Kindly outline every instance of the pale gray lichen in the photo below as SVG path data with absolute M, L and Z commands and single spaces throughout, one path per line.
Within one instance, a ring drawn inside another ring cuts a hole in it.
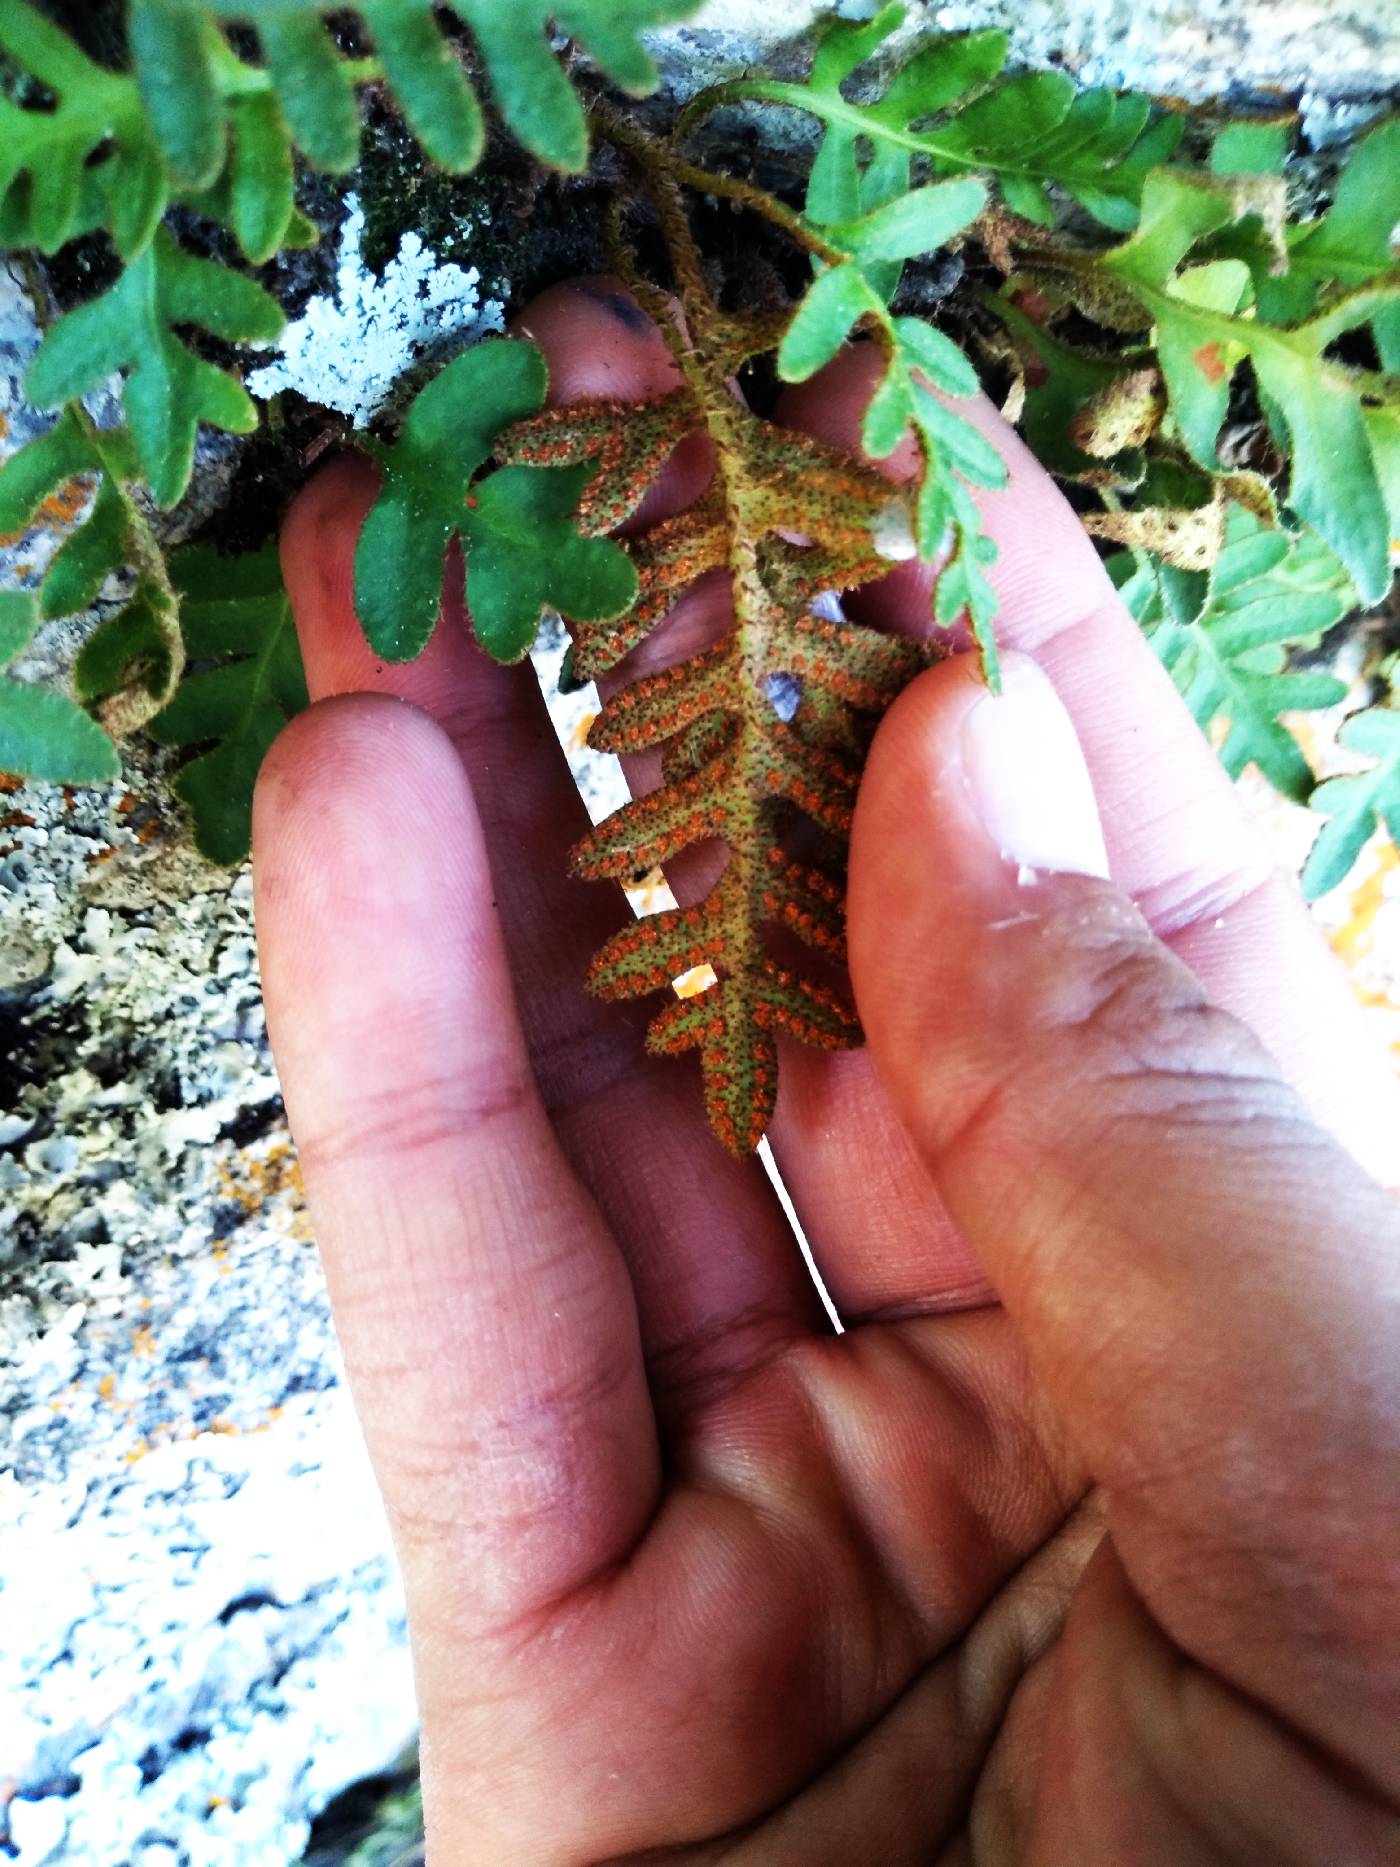
M 409 370 L 426 359 L 503 329 L 504 307 L 497 298 L 482 299 L 480 271 L 439 262 L 415 232 L 404 233 L 397 255 L 378 276 L 367 267 L 361 250 L 366 218 L 358 198 L 351 194 L 338 248 L 334 293 L 316 296 L 282 334 L 279 359 L 252 372 L 246 379 L 250 391 L 263 400 L 290 388 L 315 403 L 350 416 L 356 427 L 364 427 L 382 409 Z
M 160 755 L 131 754 L 133 792 L 20 787 L 0 798 L 0 948 L 9 962 L 0 997 L 0 1591 L 14 1637 L 0 1644 L 0 1777 L 15 1787 L 5 1817 L 20 1861 L 106 1867 L 167 1847 L 167 1867 L 284 1867 L 301 1852 L 314 1814 L 349 1780 L 390 1766 L 413 1730 L 400 1584 L 341 1373 L 263 1026 L 247 871 L 230 878 L 192 856 L 166 806 Z

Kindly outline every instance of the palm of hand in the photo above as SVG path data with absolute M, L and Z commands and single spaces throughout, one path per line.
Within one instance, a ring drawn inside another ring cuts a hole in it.
M 934 1860 L 976 1832 L 989 1860 L 1007 1860 L 1030 1815 L 1017 1798 L 1035 1776 L 1033 1702 L 1045 1683 L 1036 1666 L 1057 1635 L 1072 1588 L 1101 1531 L 1100 1515 L 1055 1437 L 1003 1316 L 992 1312 L 864 1326 L 841 1339 L 791 1344 L 745 1374 L 709 1369 L 690 1382 L 670 1434 L 671 1483 L 638 1548 L 568 1598 L 503 1629 L 490 1701 L 462 1706 L 461 1758 L 471 1760 L 466 1800 L 486 1810 L 521 1753 L 540 1760 L 525 1794 L 540 1858 L 550 1858 L 549 1812 L 559 1820 L 558 1859 L 612 1859 L 623 1836 L 683 1845 L 679 1859 L 790 1862 Z M 514 1827 L 480 1857 L 524 1859 Z M 529 1710 L 501 1729 L 501 1691 Z M 593 1809 L 585 1838 L 574 1798 Z M 1012 1747 L 992 1756 L 1003 1729 Z

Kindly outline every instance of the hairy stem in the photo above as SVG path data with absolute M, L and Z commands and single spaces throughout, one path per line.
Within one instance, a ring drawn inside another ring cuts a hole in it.
M 602 97 L 591 100 L 591 116 L 601 134 L 645 173 L 665 172 L 677 183 L 700 193 L 728 199 L 768 220 L 811 254 L 829 264 L 839 263 L 847 256 L 803 220 L 801 216 L 758 187 L 739 178 L 705 168 L 684 158 L 672 144 L 652 136 Z

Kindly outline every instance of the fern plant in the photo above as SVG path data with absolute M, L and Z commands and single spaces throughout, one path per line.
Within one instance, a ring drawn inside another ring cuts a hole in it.
M 246 435 L 258 425 L 258 409 L 234 373 L 207 360 L 185 335 L 191 328 L 233 345 L 271 344 L 282 331 L 284 314 L 268 290 L 240 269 L 184 250 L 179 231 L 192 214 L 229 228 L 250 264 L 320 237 L 294 203 L 294 154 L 335 175 L 354 168 L 359 146 L 358 88 L 387 84 L 431 159 L 458 173 L 474 167 L 485 145 L 481 105 L 461 54 L 443 30 L 449 16 L 465 32 L 507 124 L 542 161 L 577 170 L 588 158 L 584 110 L 547 38 L 548 19 L 573 34 L 617 84 L 644 92 L 656 77 L 640 31 L 688 12 L 691 0 L 572 0 L 571 5 L 512 7 L 510 20 L 485 0 L 440 9 L 427 0 L 369 0 L 355 11 L 373 54 L 344 57 L 327 18 L 345 9 L 288 0 L 129 0 L 129 70 L 100 66 L 29 0 L 7 0 L 0 12 L 0 250 L 49 256 L 80 236 L 105 238 L 123 265 L 110 288 L 52 324 L 26 378 L 26 394 L 37 408 L 60 408 L 59 423 L 0 468 L 0 536 L 24 530 L 47 495 L 78 477 L 98 488 L 88 518 L 53 561 L 40 594 L 46 618 L 83 610 L 121 565 L 136 572 L 128 604 L 89 644 L 77 687 L 114 739 L 147 726 L 174 697 L 186 660 L 179 589 L 168 572 L 152 510 L 173 508 L 187 492 L 200 425 Z M 228 838 L 228 822 L 245 820 L 247 799 L 216 810 L 200 788 L 192 794 L 197 841 L 224 861 L 247 853 Z M 81 400 L 115 371 L 121 375 L 124 426 L 99 432 Z M 92 764 L 85 734 L 75 731 L 69 765 L 51 744 L 45 771 L 67 782 L 87 782 Z M 0 768 L 38 775 L 19 731 L 0 733 Z M 255 28 L 259 56 L 241 56 L 226 28 Z M 239 734 L 238 720 L 211 718 L 211 737 Z M 224 768 L 246 788 L 255 774 L 236 764 Z
M 302 0 L 128 0 L 125 66 L 98 65 L 29 0 L 0 8 L 0 244 L 36 264 L 78 238 L 108 243 L 115 281 L 48 327 L 26 386 L 57 421 L 0 468 L 0 534 L 18 534 L 53 496 L 88 507 L 38 585 L 0 603 L 0 661 L 15 663 L 43 619 L 78 613 L 118 586 L 125 597 L 84 642 L 70 698 L 0 676 L 0 769 L 82 784 L 115 775 L 118 739 L 139 729 L 187 755 L 175 781 L 206 855 L 231 863 L 246 853 L 252 784 L 267 745 L 307 696 L 273 552 L 230 563 L 201 547 L 166 557 L 162 513 L 185 496 L 201 425 L 245 434 L 258 418 L 229 350 L 276 340 L 282 308 L 249 269 L 319 236 L 297 205 L 299 167 L 346 174 L 357 160 L 360 89 L 391 97 L 431 163 L 465 174 L 485 148 L 484 98 L 533 157 L 567 172 L 587 164 L 590 127 L 613 147 L 612 259 L 674 352 L 681 387 L 643 408 L 601 400 L 549 411 L 543 358 L 527 343 L 498 339 L 461 354 L 419 392 L 396 434 L 359 437 L 384 474 L 356 554 L 357 609 L 378 655 L 411 659 L 431 634 L 452 540 L 467 563 L 476 636 L 498 660 L 523 657 L 547 608 L 569 618 L 580 679 L 614 670 L 704 571 L 727 573 L 734 627 L 705 654 L 619 690 L 593 728 L 604 750 L 662 749 L 663 784 L 592 831 L 575 856 L 582 877 L 621 880 L 722 844 L 719 878 L 683 906 L 625 928 L 595 957 L 588 982 L 607 997 L 663 995 L 647 1040 L 657 1051 L 698 1051 L 712 1126 L 735 1152 L 754 1146 L 774 1106 L 779 1035 L 839 1047 L 859 1037 L 841 982 L 844 843 L 864 751 L 880 712 L 963 618 L 996 685 L 995 602 L 976 491 L 1002 483 L 1002 460 L 957 408 L 987 374 L 1043 463 L 1070 485 L 1133 612 L 1233 772 L 1251 763 L 1291 798 L 1307 800 L 1314 778 L 1281 715 L 1345 698 L 1330 673 L 1294 665 L 1342 617 L 1385 594 L 1400 517 L 1400 288 L 1391 242 L 1400 211 L 1400 123 L 1382 123 L 1360 139 L 1323 212 L 1288 218 L 1286 120 L 1190 126 L 1182 113 L 1047 73 L 1005 73 L 1006 36 L 986 31 L 927 41 L 893 69 L 886 54 L 904 7 L 821 28 L 805 81 L 750 74 L 702 93 L 661 136 L 572 80 L 548 36 L 556 26 L 613 82 L 638 93 L 654 80 L 642 29 L 687 14 L 688 0 L 364 1 L 350 10 Z M 882 360 L 861 441 L 877 462 L 913 434 L 920 468 L 902 492 L 861 459 L 778 428 L 734 399 L 732 378 L 754 364 L 796 383 L 822 368 L 857 333 Z M 1376 827 L 1398 825 L 1393 706 L 1352 719 L 1342 741 L 1379 763 L 1315 792 L 1328 821 L 1303 879 L 1312 893 L 1337 884 Z M 700 124 L 750 102 L 801 111 L 819 131 L 806 184 L 782 198 L 689 153 Z M 691 218 L 695 199 L 714 196 L 763 221 L 809 275 L 786 307 L 721 290 Z M 839 598 L 914 552 L 937 567 L 929 644 L 891 639 L 846 621 Z M 715 478 L 691 509 L 619 544 L 612 538 L 680 439 L 710 437 Z M 908 266 L 947 248 L 967 272 L 957 303 L 964 344 L 915 311 Z M 99 428 L 83 399 L 116 372 L 124 419 Z M 242 263 L 188 250 L 197 226 L 227 229 Z M 682 1000 L 669 982 L 703 964 L 714 983 Z

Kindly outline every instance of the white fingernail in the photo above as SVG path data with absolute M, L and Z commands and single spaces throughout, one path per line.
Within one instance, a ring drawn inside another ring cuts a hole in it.
M 1092 782 L 1071 720 L 1048 678 L 1024 655 L 1006 655 L 1003 664 L 1003 691 L 998 697 L 988 693 L 979 698 L 964 719 L 961 749 L 964 769 L 973 803 L 988 835 L 1008 862 L 1016 865 L 1028 881 L 1039 871 L 1109 877 L 1108 859 Z

